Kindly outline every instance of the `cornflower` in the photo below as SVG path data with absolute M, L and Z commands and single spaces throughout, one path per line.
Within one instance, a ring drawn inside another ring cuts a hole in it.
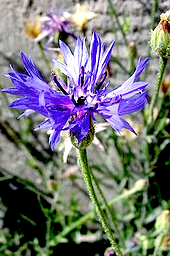
M 50 42 L 51 41 L 52 41 L 56 33 L 61 32 L 67 32 L 65 33 L 69 34 L 68 24 L 71 22 L 65 20 L 64 16 L 59 16 L 56 12 L 56 11 L 52 9 L 46 16 L 41 17 L 40 21 L 41 23 L 41 30 L 42 32 L 35 38 L 35 42 L 39 42 L 40 41 L 44 38 L 48 38 Z
M 25 116 L 36 111 L 47 118 L 33 130 L 37 131 L 44 128 L 51 128 L 52 131 L 49 138 L 49 141 L 52 151 L 60 138 L 60 134 L 62 130 L 69 130 L 71 138 L 75 139 L 78 148 L 85 143 L 85 147 L 90 143 L 85 140 L 93 137 L 94 133 L 94 122 L 96 122 L 96 113 L 104 118 L 111 126 L 115 131 L 119 132 L 125 128 L 135 133 L 134 129 L 121 116 L 133 113 L 142 109 L 147 102 L 147 92 L 144 88 L 149 84 L 144 81 L 135 81 L 147 65 L 149 58 L 144 59 L 139 58 L 136 69 L 131 77 L 127 79 L 124 83 L 113 90 L 108 88 L 110 83 L 105 81 L 107 76 L 106 67 L 110 59 L 112 50 L 115 44 L 114 40 L 105 50 L 104 44 L 101 40 L 98 34 L 94 32 L 91 40 L 89 53 L 86 46 L 86 40 L 78 37 L 76 45 L 73 53 L 67 45 L 61 41 L 59 43 L 65 63 L 53 60 L 55 64 L 67 77 L 67 84 L 53 73 L 52 80 L 57 90 L 52 89 L 48 83 L 41 76 L 31 57 L 27 58 L 22 52 L 21 57 L 24 66 L 28 74 L 17 72 L 11 67 L 11 71 L 7 76 L 13 81 L 14 88 L 3 89 L 3 92 L 13 94 L 20 97 L 8 106 L 24 112 L 20 116 Z

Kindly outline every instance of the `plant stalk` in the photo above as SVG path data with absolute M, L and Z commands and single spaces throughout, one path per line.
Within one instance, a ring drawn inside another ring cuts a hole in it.
M 46 65 L 48 69 L 49 73 L 51 73 L 51 69 L 50 64 L 48 60 L 49 59 L 47 59 L 42 46 L 41 42 L 38 42 L 38 45 L 39 51 L 41 55 L 42 60 L 43 60 Z
M 77 157 L 78 163 L 80 167 L 87 190 L 89 194 L 91 200 L 94 206 L 94 208 L 102 226 L 111 244 L 114 251 L 117 256 L 122 256 L 122 254 L 115 240 L 113 233 L 109 227 L 104 214 L 97 197 L 95 191 L 93 187 L 91 176 L 91 172 L 88 163 L 87 154 L 86 149 L 77 149 L 76 151 L 77 153 Z
M 159 60 L 159 67 L 157 75 L 155 87 L 152 99 L 151 100 L 149 111 L 149 114 L 147 124 L 147 133 L 149 133 L 149 132 L 153 125 L 152 126 L 153 120 L 153 110 L 157 101 L 162 80 L 167 63 L 168 59 L 169 58 L 160 57 Z
M 156 247 L 155 245 L 155 249 L 153 253 L 153 256 L 158 256 L 159 251 L 163 241 L 165 234 L 160 234 L 159 237 L 159 243 L 158 243 Z
M 118 30 L 121 32 L 126 46 L 128 46 L 128 41 L 126 37 L 126 35 L 122 27 L 118 18 L 118 16 L 111 0 L 108 0 L 108 3 L 109 7 L 112 17 L 114 16 L 114 18 L 117 24 Z
M 110 206 L 109 206 L 107 201 L 99 185 L 97 180 L 94 175 L 92 171 L 91 172 L 91 177 L 94 182 L 95 185 L 102 200 L 103 200 L 103 204 L 101 205 L 106 209 L 108 218 L 109 223 L 112 223 L 114 227 L 114 228 L 118 235 L 120 239 L 123 244 L 123 246 L 125 246 L 125 242 L 122 234 L 120 233 L 115 220 L 116 219 L 114 214 L 114 210 L 113 209 L 111 210 Z

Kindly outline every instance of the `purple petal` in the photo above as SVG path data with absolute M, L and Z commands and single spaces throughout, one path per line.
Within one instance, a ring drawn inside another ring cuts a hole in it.
M 45 100 L 44 95 L 44 91 L 41 91 L 39 95 L 39 105 L 45 107 Z
M 59 43 L 60 48 L 62 52 L 63 57 L 66 64 L 68 65 L 72 63 L 73 63 L 74 59 L 74 57 L 69 47 L 64 42 L 60 40 Z
M 80 37 L 79 38 L 78 36 L 77 41 L 74 52 L 75 61 L 78 65 L 79 71 L 82 66 L 82 62 L 83 50 L 83 43 Z
M 14 95 L 18 95 L 19 93 L 18 89 L 14 88 L 5 88 L 7 89 L 2 89 L 1 92 L 5 93 L 9 93 Z
M 37 77 L 42 80 L 43 79 L 41 75 L 40 74 L 40 73 L 34 63 L 31 57 L 32 56 L 29 56 L 29 60 L 23 52 L 21 52 L 21 58 L 24 66 L 28 73 L 29 74 L 34 77 L 34 76 Z
M 30 92 L 34 94 L 35 93 L 35 89 L 38 91 L 44 90 L 45 91 L 52 91 L 48 84 L 40 77 L 37 70 L 33 76 L 29 76 L 25 74 L 18 72 L 17 72 L 11 67 L 12 72 L 9 72 L 7 76 L 11 79 L 14 85 L 18 90 L 18 95 L 28 95 L 29 91 Z M 30 73 L 29 74 L 33 71 L 29 72 L 28 70 L 31 67 L 29 65 L 32 65 L 30 61 L 29 62 L 25 55 L 24 54 L 25 61 L 24 59 L 25 65 L 28 65 L 27 67 L 27 71 Z M 27 64 L 26 64 L 26 60 L 27 60 Z M 36 67 L 35 68 L 36 70 Z
M 60 131 L 56 130 L 53 130 L 49 138 L 49 143 L 52 151 L 54 151 L 55 145 L 59 142 L 60 138 L 60 133 L 61 129 Z
M 14 108 L 19 110 L 23 110 L 30 109 L 35 111 L 45 116 L 49 115 L 48 114 L 48 113 L 44 107 L 40 105 L 39 104 L 38 98 L 32 98 L 28 97 L 30 98 L 24 97 L 26 98 L 21 98 L 16 100 L 8 106 L 11 108 Z
M 21 98 L 19 99 L 18 99 L 13 102 L 9 105 L 9 108 L 14 108 L 20 110 L 24 110 L 28 108 L 29 108 L 28 105 L 30 102 L 28 98 Z
M 89 58 L 89 56 L 86 45 L 86 41 L 84 38 L 83 43 L 83 50 L 82 61 L 81 66 L 87 67 L 85 66 L 87 65 Z
M 110 118 L 105 120 L 107 120 L 107 121 L 115 131 L 120 132 L 123 128 L 127 129 L 136 134 L 133 128 L 132 128 L 128 122 L 118 116 L 113 116 Z
M 71 74 L 69 69 L 68 71 L 68 68 L 65 64 L 60 62 L 57 60 L 53 59 L 53 61 L 58 68 L 59 68 L 62 73 L 69 77 L 72 77 L 72 72 Z
M 104 53 L 102 55 L 99 65 L 99 67 L 96 80 L 97 82 L 98 80 L 99 79 L 101 75 L 104 71 L 109 61 L 110 61 L 112 50 L 115 44 L 115 41 L 113 41 L 106 49 Z
M 131 97 L 140 91 L 143 91 L 148 84 L 147 82 L 141 81 L 137 81 L 139 82 L 134 82 L 133 85 L 133 89 L 132 87 L 131 91 L 125 92 L 121 94 L 123 99 Z
M 139 89 L 140 85 L 139 82 L 137 83 L 135 83 L 135 79 L 139 76 L 146 66 L 148 64 L 149 58 L 147 58 L 143 60 L 141 59 L 143 58 L 139 58 L 136 69 L 133 75 L 120 86 L 112 92 L 115 92 L 113 93 L 124 95 L 132 92 L 133 90 L 134 92 Z M 147 84 L 146 82 L 145 86 L 143 85 L 145 84 L 141 84 L 141 86 L 144 86 L 144 88 Z M 136 88 L 134 87 L 137 86 Z
M 51 125 L 51 126 L 53 130 L 52 134 L 50 135 L 49 142 L 52 150 L 54 150 L 55 144 L 57 144 L 60 138 L 60 133 L 63 128 L 68 120 L 71 114 L 71 112 L 67 111 L 67 112 L 55 110 L 51 111 L 49 111 L 48 116 L 49 114 L 49 118 Z
M 120 115 L 124 115 L 133 113 L 142 109 L 143 109 L 147 102 L 147 93 L 146 91 L 140 94 L 140 95 L 130 99 L 121 99 L 118 110 L 118 114 Z
M 73 121 L 70 126 L 70 130 L 72 135 L 76 137 L 78 139 L 78 143 L 80 143 L 87 135 L 90 129 L 91 124 L 90 121 L 91 118 L 89 114 L 86 114 L 85 116 L 78 120 Z
M 19 119 L 22 117 L 26 117 L 35 112 L 34 110 L 28 109 L 26 110 L 16 118 Z
M 77 81 L 79 74 L 79 69 L 78 64 L 75 60 L 74 56 L 71 51 L 69 47 L 62 41 L 59 41 L 60 46 L 64 60 L 66 64 L 69 71 L 69 73 L 71 73 L 75 81 Z
M 64 126 L 68 120 L 71 115 L 71 111 L 67 110 L 68 111 L 61 110 L 63 109 L 59 110 L 55 109 L 57 110 L 49 110 L 48 112 L 48 116 L 49 116 L 52 128 L 53 129 L 61 130 Z
M 107 119 L 109 115 L 110 118 L 112 115 L 118 115 L 118 110 L 119 104 L 113 104 L 113 105 L 106 107 L 100 105 L 96 111 L 97 113 L 101 115 L 104 119 Z
M 93 74 L 92 78 L 92 82 L 93 84 L 96 80 L 96 72 L 97 74 L 100 59 L 101 49 L 101 42 L 100 37 L 96 34 L 98 33 L 94 32 L 91 40 L 90 51 L 90 68 L 91 74 Z
M 147 65 L 150 59 L 151 58 L 147 58 L 143 59 L 140 57 L 139 57 L 137 65 L 135 72 L 135 79 L 141 74 Z
M 34 128 L 34 131 L 38 131 L 40 129 L 46 129 L 51 127 L 51 123 L 49 119 L 42 121 L 38 126 Z

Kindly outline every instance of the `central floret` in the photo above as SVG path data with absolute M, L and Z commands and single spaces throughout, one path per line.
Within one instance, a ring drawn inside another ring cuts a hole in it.
M 77 107 L 85 104 L 86 100 L 86 97 L 82 96 L 80 96 L 77 100 L 77 102 L 74 98 L 74 95 L 72 95 L 72 100 L 75 106 Z

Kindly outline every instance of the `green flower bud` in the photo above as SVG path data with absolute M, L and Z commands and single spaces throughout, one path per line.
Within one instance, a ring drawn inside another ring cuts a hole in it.
M 163 210 L 160 216 L 157 217 L 155 225 L 155 229 L 159 232 L 169 233 L 170 231 L 170 211 L 168 210 Z
M 49 190 L 50 191 L 56 191 L 57 189 L 57 184 L 55 180 L 49 179 L 47 182 L 47 187 Z
M 138 188 L 139 191 L 143 190 L 147 187 L 148 183 L 149 182 L 145 179 L 142 179 L 138 180 L 135 184 L 135 188 Z
M 95 131 L 94 126 L 91 118 L 91 125 L 88 133 L 86 137 L 79 143 L 78 144 L 78 140 L 77 137 L 71 134 L 71 141 L 74 146 L 79 149 L 86 149 L 92 142 L 94 138 Z
M 131 59 L 133 59 L 137 57 L 137 50 L 136 43 L 133 41 L 132 40 L 129 44 L 128 53 L 128 57 Z
M 151 31 L 150 44 L 152 49 L 157 55 L 161 57 L 168 58 L 170 55 L 170 11 L 167 11 L 167 12 L 160 15 L 161 20 L 160 21 L 158 25 L 155 29 Z

